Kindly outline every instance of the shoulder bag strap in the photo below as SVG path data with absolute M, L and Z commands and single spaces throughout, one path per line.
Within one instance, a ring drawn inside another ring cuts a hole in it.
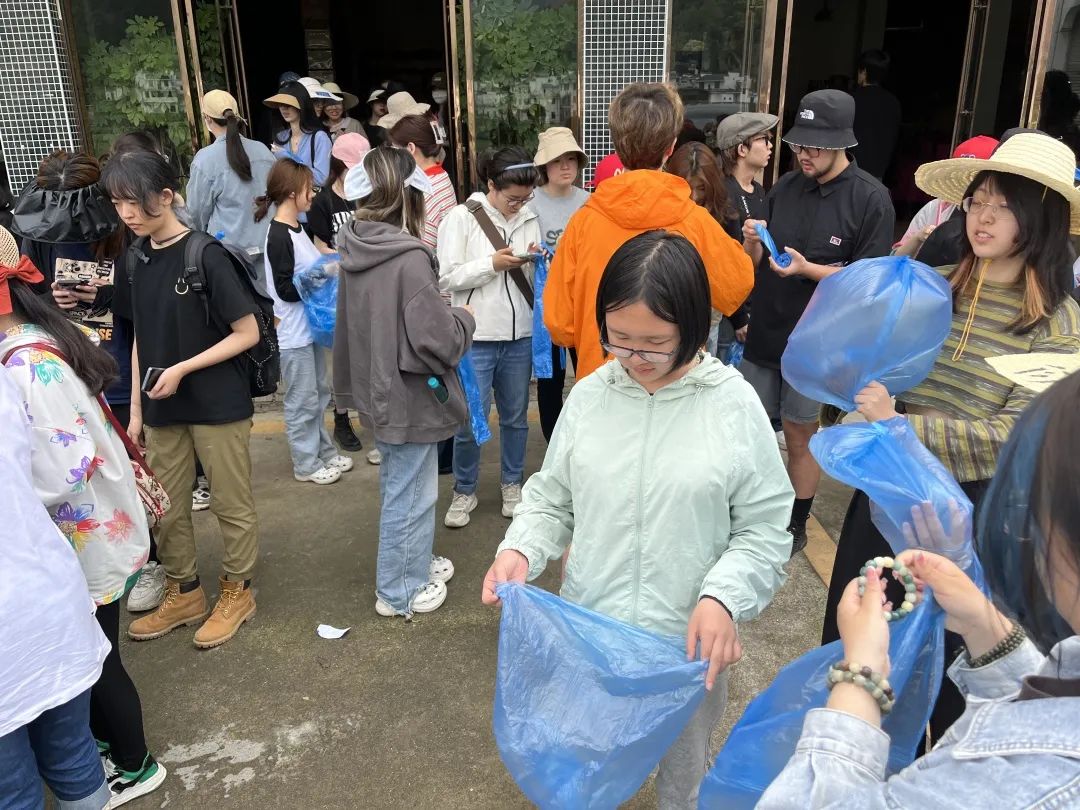
M 473 215 L 482 231 L 497 251 L 508 247 L 501 234 L 484 210 L 482 203 L 476 200 L 471 200 L 466 203 L 466 208 Z M 516 267 L 507 271 L 530 307 L 534 308 L 534 291 L 520 267 Z
M 126 428 L 120 424 L 104 396 L 102 391 L 96 398 L 104 416 L 108 419 L 114 430 L 120 437 L 131 459 L 140 465 L 148 474 L 152 474 L 143 456 L 128 436 Z M 8 351 L 0 361 L 0 365 L 6 365 L 13 353 L 23 349 L 33 349 L 51 354 L 70 366 L 70 362 L 57 346 L 44 342 L 33 342 L 19 345 Z

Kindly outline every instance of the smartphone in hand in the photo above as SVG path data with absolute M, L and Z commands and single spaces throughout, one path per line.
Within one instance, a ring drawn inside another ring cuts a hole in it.
M 141 391 L 148 393 L 155 387 L 161 375 L 162 375 L 166 369 L 157 367 L 149 367 L 144 376 L 141 387 Z

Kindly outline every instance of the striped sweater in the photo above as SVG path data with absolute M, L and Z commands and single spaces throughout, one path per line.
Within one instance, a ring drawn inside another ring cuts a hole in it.
M 985 281 L 981 290 L 967 346 L 959 360 L 952 360 L 973 304 L 969 293 L 958 297 L 950 333 L 927 379 L 913 389 L 897 396 L 904 404 L 934 409 L 946 416 L 909 415 L 909 420 L 918 437 L 944 464 L 960 482 L 991 479 L 994 473 L 998 455 L 1022 411 L 1036 396 L 1035 392 L 1013 383 L 995 372 L 986 361 L 987 357 L 1038 352 L 1069 353 L 1080 352 L 1080 307 L 1070 298 L 1066 298 L 1045 322 L 1026 334 L 1016 335 L 1007 328 L 1021 311 L 1023 284 L 999 284 Z M 944 267 L 937 270 L 946 275 L 954 268 Z
M 446 214 L 457 205 L 456 195 L 453 184 L 448 174 L 440 164 L 425 170 L 433 186 L 433 190 L 425 196 L 425 224 L 422 241 L 434 251 L 436 249 L 439 226 Z

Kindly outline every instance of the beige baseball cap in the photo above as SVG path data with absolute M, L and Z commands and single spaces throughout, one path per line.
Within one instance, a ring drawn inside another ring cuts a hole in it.
M 200 106 L 202 112 L 211 118 L 220 120 L 226 118 L 226 112 L 231 111 L 236 117 L 241 118 L 239 113 L 240 107 L 234 96 L 223 90 L 216 89 L 208 92 L 202 98 Z

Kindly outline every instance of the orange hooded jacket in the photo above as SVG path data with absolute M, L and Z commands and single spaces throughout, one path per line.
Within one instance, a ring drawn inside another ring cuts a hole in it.
M 595 315 L 596 299 L 600 279 L 613 253 L 629 239 L 647 230 L 662 229 L 685 236 L 699 250 L 708 274 L 713 308 L 731 316 L 749 295 L 754 282 L 753 264 L 740 243 L 732 239 L 704 208 L 693 202 L 689 185 L 683 178 L 655 170 L 633 170 L 606 180 L 571 219 L 558 244 L 544 292 L 544 320 L 555 344 L 577 349 L 576 377 L 580 380 L 605 362 Z

